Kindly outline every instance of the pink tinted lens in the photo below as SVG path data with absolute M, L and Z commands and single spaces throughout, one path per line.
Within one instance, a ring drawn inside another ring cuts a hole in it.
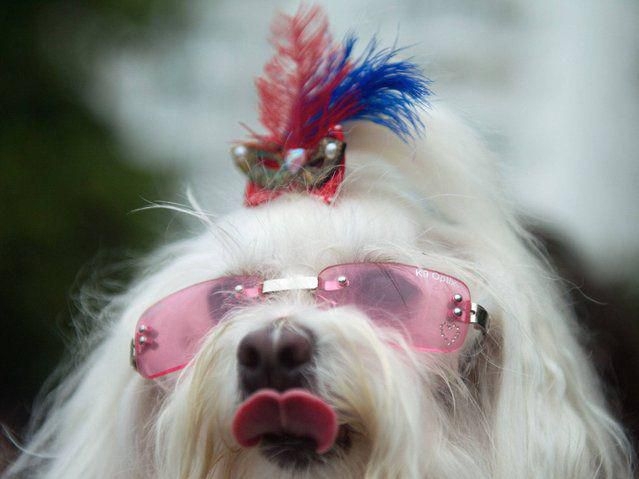
M 197 351 L 203 337 L 216 325 L 220 322 L 231 309 L 249 300 L 245 294 L 238 294 L 235 287 L 241 285 L 244 291 L 259 287 L 260 279 L 241 276 L 232 276 L 200 283 L 174 293 L 160 301 L 145 311 L 138 322 L 134 341 L 136 366 L 141 375 L 148 378 L 155 378 L 182 368 L 190 361 Z
M 319 274 L 318 297 L 334 306 L 356 306 L 369 316 L 377 325 L 399 329 L 405 333 L 407 341 L 416 349 L 429 351 L 448 352 L 456 350 L 463 344 L 468 330 L 470 315 L 470 294 L 465 284 L 455 278 L 437 272 L 406 265 L 387 263 L 360 263 L 334 266 L 327 268 Z

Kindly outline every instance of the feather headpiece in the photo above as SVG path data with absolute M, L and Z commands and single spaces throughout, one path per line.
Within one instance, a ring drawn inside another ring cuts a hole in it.
M 357 59 L 352 58 L 357 39 L 352 33 L 340 44 L 333 41 L 329 31 L 327 18 L 321 8 L 301 6 L 294 16 L 279 14 L 273 21 L 271 43 L 277 52 L 265 66 L 263 75 L 256 80 L 259 99 L 260 120 L 266 131 L 263 135 L 250 131 L 252 137 L 247 143 L 236 145 L 232 150 L 233 159 L 249 178 L 246 194 L 246 204 L 252 206 L 273 198 L 285 191 L 307 191 L 318 195 L 327 202 L 331 202 L 344 175 L 344 136 L 341 126 L 345 121 L 366 120 L 385 126 L 406 141 L 423 127 L 418 111 L 431 93 L 428 87 L 430 82 L 413 62 L 396 60 L 399 49 L 379 49 L 375 38 L 370 42 L 362 56 Z

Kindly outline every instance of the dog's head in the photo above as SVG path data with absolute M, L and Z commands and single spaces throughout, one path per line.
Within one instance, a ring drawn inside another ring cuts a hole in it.
M 630 477 L 624 435 L 607 413 L 587 358 L 575 338 L 572 317 L 563 303 L 558 283 L 527 237 L 504 194 L 493 158 L 470 129 L 443 108 L 433 108 L 411 122 L 427 124 L 426 134 L 410 141 L 385 126 L 352 121 L 309 147 L 285 149 L 272 138 L 234 150 L 237 163 L 249 172 L 256 163 L 267 168 L 249 176 L 248 206 L 216 219 L 195 203 L 192 213 L 202 219 L 204 233 L 164 248 L 150 259 L 146 273 L 128 293 L 114 301 L 98 320 L 112 318 L 84 364 L 60 387 L 47 420 L 29 447 L 40 456 L 23 455 L 12 471 L 35 470 L 44 477 L 175 478 L 203 479 L 228 477 L 385 478 Z M 311 170 L 310 180 L 297 184 L 290 175 L 319 165 L 315 160 L 324 154 L 332 170 Z M 267 170 L 271 162 L 285 164 L 286 178 Z
M 481 434 L 486 425 L 477 395 L 495 381 L 487 376 L 480 385 L 471 383 L 488 360 L 498 361 L 499 309 L 485 271 L 478 271 L 478 250 L 494 235 L 467 212 L 459 216 L 436 205 L 479 200 L 478 191 L 470 190 L 461 198 L 443 198 L 443 190 L 464 188 L 463 183 L 479 176 L 461 171 L 448 178 L 443 170 L 427 181 L 426 162 L 433 163 L 427 142 L 448 128 L 459 128 L 445 112 L 431 111 L 428 139 L 408 145 L 380 127 L 355 125 L 348 132 L 348 173 L 333 203 L 304 193 L 288 193 L 254 208 L 242 208 L 210 223 L 204 235 L 177 246 L 182 252 L 163 269 L 145 282 L 126 322 L 127 332 L 135 337 L 130 351 L 150 395 L 144 411 L 154 415 L 155 453 L 162 463 L 160 470 L 201 477 L 212 470 L 226 471 L 233 477 L 251 476 L 265 470 L 277 474 L 309 473 L 309 477 L 356 477 L 375 472 L 382 477 L 425 470 L 452 437 Z M 485 312 L 478 303 L 490 309 L 496 323 L 488 332 Z M 405 158 L 406 165 L 393 163 L 392 157 Z

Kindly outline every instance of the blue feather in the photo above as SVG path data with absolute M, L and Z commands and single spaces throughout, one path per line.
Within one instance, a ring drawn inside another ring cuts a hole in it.
M 332 94 L 330 104 L 334 105 L 344 100 L 356 102 L 355 114 L 342 120 L 367 120 L 388 128 L 405 141 L 414 137 L 415 133 L 419 134 L 424 127 L 418 111 L 428 105 L 427 99 L 432 93 L 428 86 L 432 83 L 415 63 L 394 59 L 402 49 L 389 48 L 379 49 L 375 36 L 369 43 L 361 57 L 353 64 L 352 68 Z M 349 61 L 357 40 L 355 34 L 349 34 L 344 41 L 342 65 Z

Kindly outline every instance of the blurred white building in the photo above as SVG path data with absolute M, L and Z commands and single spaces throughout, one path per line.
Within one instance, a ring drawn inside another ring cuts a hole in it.
M 400 3 L 378 0 L 327 0 L 322 3 L 330 15 L 334 37 L 340 38 L 350 30 L 356 31 L 364 43 L 375 33 L 387 44 L 413 45 L 410 52 L 434 81 L 435 99 L 452 105 L 479 127 L 494 150 L 501 154 L 513 196 L 521 210 L 570 240 L 599 277 L 630 276 L 639 259 L 639 3 L 621 0 L 539 0 L 534 2 L 523 0 L 406 0 Z M 133 50 L 105 51 L 97 66 L 94 87 L 87 95 L 97 112 L 114 125 L 127 149 L 151 168 L 166 165 L 189 170 L 199 195 L 232 195 L 241 201 L 243 179 L 233 169 L 227 153 L 229 141 L 246 136 L 239 121 L 258 127 L 253 80 L 271 54 L 267 39 L 270 20 L 277 8 L 292 13 L 297 9 L 297 1 L 266 2 L 258 0 L 192 0 L 183 2 L 189 28 L 170 35 L 159 22 L 156 31 Z M 211 176 L 224 176 L 225 190 L 211 192 L 203 189 Z

